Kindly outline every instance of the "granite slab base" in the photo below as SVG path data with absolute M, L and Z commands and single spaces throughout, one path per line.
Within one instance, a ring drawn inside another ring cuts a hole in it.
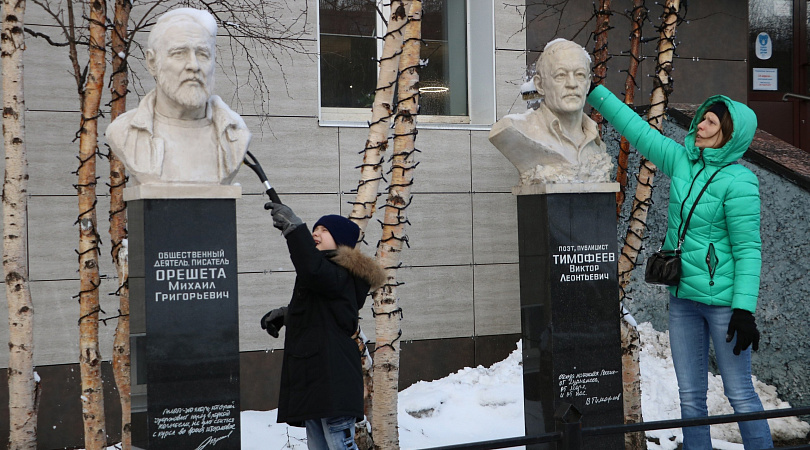
M 606 188 L 606 192 L 572 192 L 517 195 L 525 419 L 526 435 L 537 435 L 557 430 L 554 415 L 559 406 L 568 403 L 581 412 L 583 427 L 623 424 L 622 379 L 618 282 L 617 277 L 617 238 L 615 193 Z M 624 449 L 623 435 L 585 437 L 583 448 L 597 448 L 603 450 Z M 528 446 L 532 449 L 556 449 L 556 443 Z
M 239 386 L 239 336 L 235 198 L 201 199 L 174 199 L 146 198 L 128 201 L 131 311 L 131 333 L 145 340 L 144 353 L 133 367 L 133 380 L 146 376 L 148 449 L 193 449 L 198 448 L 241 449 Z

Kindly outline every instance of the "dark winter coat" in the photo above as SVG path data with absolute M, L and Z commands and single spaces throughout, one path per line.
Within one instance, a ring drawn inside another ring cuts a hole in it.
M 760 210 L 759 184 L 756 176 L 750 169 L 738 164 L 727 165 L 739 160 L 751 144 L 757 125 L 756 114 L 745 105 L 721 95 L 710 97 L 697 110 L 683 145 L 663 135 L 653 128 L 603 86 L 597 86 L 588 97 L 588 102 L 592 105 L 647 158 L 671 178 L 668 212 L 668 227 L 663 249 L 672 250 L 678 247 L 678 231 L 686 219 L 699 193 L 713 174 L 719 171 L 698 202 L 681 247 L 682 271 L 679 285 L 670 287 L 670 292 L 679 297 L 711 305 L 729 306 L 754 312 L 757 303 L 761 264 Z M 698 148 L 695 144 L 697 126 L 710 106 L 721 101 L 727 106 L 734 127 L 730 140 L 720 148 Z
M 357 329 L 360 310 L 371 287 L 379 287 L 385 280 L 384 271 L 375 260 L 364 255 L 357 249 L 341 246 L 335 251 L 318 251 L 306 225 L 300 225 L 286 236 L 289 251 L 297 274 L 292 298 L 285 319 L 285 346 L 281 378 L 278 422 L 302 427 L 305 420 L 334 417 L 351 416 L 362 419 L 364 415 L 363 400 L 363 383 L 358 346 L 351 337 Z

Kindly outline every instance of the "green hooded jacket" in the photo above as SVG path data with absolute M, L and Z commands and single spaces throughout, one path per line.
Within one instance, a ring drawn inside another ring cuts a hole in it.
M 745 105 L 720 95 L 710 97 L 698 108 L 683 145 L 661 134 L 603 86 L 598 86 L 588 95 L 588 100 L 637 150 L 671 178 L 667 232 L 662 249 L 677 249 L 679 228 L 685 221 L 699 193 L 713 174 L 718 171 L 696 206 L 681 247 L 682 271 L 679 285 L 670 287 L 670 292 L 677 297 L 712 305 L 720 305 L 754 312 L 758 298 L 761 264 L 760 209 L 759 184 L 755 174 L 741 164 L 732 164 L 741 158 L 751 143 L 757 126 L 756 114 Z M 717 102 L 725 103 L 733 121 L 734 129 L 731 138 L 723 147 L 700 149 L 695 146 L 696 127 L 710 106 Z

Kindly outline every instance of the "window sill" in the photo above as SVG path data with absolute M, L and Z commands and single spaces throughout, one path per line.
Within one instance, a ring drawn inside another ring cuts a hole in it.
M 371 119 L 371 110 L 363 108 L 321 108 L 319 121 L 319 125 L 325 127 L 334 127 L 367 128 Z M 490 130 L 493 124 L 471 124 L 469 116 L 451 116 L 419 115 L 417 119 L 418 127 L 424 129 L 451 129 L 474 130 Z

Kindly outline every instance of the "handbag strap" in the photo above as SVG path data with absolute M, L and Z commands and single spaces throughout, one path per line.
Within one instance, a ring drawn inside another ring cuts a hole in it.
M 730 163 L 725 165 L 713 173 L 707 181 L 697 196 L 692 206 L 685 222 L 682 222 L 683 228 L 682 232 L 679 233 L 678 240 L 678 246 L 677 250 L 679 251 L 684 240 L 686 233 L 688 227 L 695 209 L 701 197 L 706 190 L 713 179 L 720 171 L 732 164 Z

